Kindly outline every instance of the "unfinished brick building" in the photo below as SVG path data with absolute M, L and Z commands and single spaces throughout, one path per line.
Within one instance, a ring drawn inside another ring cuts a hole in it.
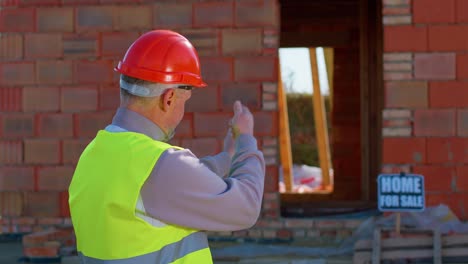
M 110 121 L 118 104 L 118 75 L 112 70 L 131 42 L 141 33 L 154 28 L 167 28 L 179 31 L 193 42 L 201 56 L 202 73 L 210 87 L 195 94 L 188 104 L 186 116 L 178 129 L 173 143 L 192 149 L 199 156 L 221 151 L 224 126 L 231 115 L 231 104 L 239 97 L 252 109 L 256 122 L 255 133 L 265 154 L 267 169 L 262 215 L 254 228 L 232 233 L 212 233 L 212 237 L 298 240 L 303 239 L 332 244 L 348 236 L 361 220 L 339 220 L 326 216 L 331 212 L 349 212 L 376 207 L 376 177 L 381 172 L 413 172 L 425 175 L 427 205 L 446 204 L 463 220 L 468 217 L 468 0 L 356 0 L 352 1 L 334 0 L 305 1 L 293 0 L 160 1 L 142 0 L 2 0 L 0 11 L 0 198 L 1 233 L 31 232 L 53 225 L 70 223 L 67 190 L 78 157 L 91 138 Z M 278 137 L 279 133 L 277 96 L 278 82 L 278 48 L 283 47 L 314 47 L 319 46 L 334 47 L 333 109 L 332 116 L 333 134 L 331 144 L 335 181 L 334 193 L 324 195 L 282 194 L 278 192 L 279 164 Z

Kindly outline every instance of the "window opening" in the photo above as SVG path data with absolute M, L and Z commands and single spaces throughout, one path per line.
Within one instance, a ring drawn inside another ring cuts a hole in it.
M 281 164 L 279 188 L 280 192 L 295 193 L 308 193 L 327 194 L 333 192 L 333 170 L 331 160 L 329 137 L 330 133 L 329 124 L 330 117 L 333 71 L 332 73 L 333 48 L 280 48 L 279 53 L 280 69 L 279 78 L 279 91 L 278 95 L 280 116 L 280 144 Z

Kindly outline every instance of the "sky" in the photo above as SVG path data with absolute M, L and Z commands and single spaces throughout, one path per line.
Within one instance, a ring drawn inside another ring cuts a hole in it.
M 282 80 L 292 87 L 292 92 L 301 93 L 313 93 L 310 59 L 309 54 L 309 48 L 280 48 L 279 51 L 280 64 Z M 316 48 L 317 55 L 320 83 L 322 94 L 329 94 L 329 90 L 324 55 L 323 48 Z

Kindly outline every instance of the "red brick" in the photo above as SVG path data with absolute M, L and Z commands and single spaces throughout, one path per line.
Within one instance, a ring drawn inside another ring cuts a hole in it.
M 24 157 L 25 163 L 30 164 L 58 164 L 60 161 L 60 144 L 58 140 L 48 139 L 27 139 L 24 143 L 24 148 L 25 153 Z
M 162 3 L 155 5 L 154 12 L 153 26 L 156 27 L 170 28 L 189 27 L 192 25 L 192 3 L 184 3 Z
M 79 6 L 76 10 L 76 29 L 78 32 L 87 31 L 96 31 L 113 30 L 113 25 L 114 18 L 113 16 L 115 8 L 111 6 Z
M 23 161 L 23 148 L 22 141 L 0 141 L 0 164 L 8 165 L 17 164 L 21 164 Z
M 468 54 L 457 54 L 456 60 L 457 74 L 457 79 L 468 79 Z
M 38 222 L 38 225 L 60 225 L 64 222 L 62 218 L 52 217 L 47 217 L 45 218 L 39 218 L 37 222 Z
M 222 48 L 223 54 L 257 54 L 261 53 L 262 49 L 262 31 L 258 29 L 226 29 L 222 31 Z
M 19 217 L 17 218 L 13 218 L 11 219 L 11 223 L 15 225 L 32 225 L 36 224 L 36 219 L 32 217 Z
M 21 106 L 22 90 L 21 88 L 16 88 L 12 87 L 14 88 L 0 88 L 0 111 L 7 112 L 17 112 L 21 110 Z
M 19 63 L 6 63 L 0 64 L 0 84 L 9 85 L 27 85 L 35 83 L 35 76 L 34 71 L 35 67 L 33 62 L 21 62 Z
M 37 61 L 36 67 L 37 81 L 40 84 L 71 84 L 73 80 L 72 75 L 73 71 L 72 70 L 72 61 L 56 61 Z
M 434 26 L 430 26 L 428 34 L 429 50 L 434 51 L 463 51 L 468 49 L 468 26 L 464 25 L 436 25 Z M 451 41 L 446 41 L 449 39 Z
M 211 81 L 217 81 L 221 82 L 226 81 L 231 81 L 233 78 L 233 62 L 231 58 L 201 58 L 201 63 L 200 61 L 201 66 L 202 76 L 204 80 L 208 82 Z
M 468 0 L 456 0 L 456 16 L 457 22 L 468 22 Z
M 63 191 L 67 190 L 70 184 L 74 171 L 73 167 L 67 167 L 63 166 L 61 167 L 44 167 L 39 169 L 38 174 L 38 187 L 40 191 Z
M 459 210 L 454 210 L 455 215 L 456 215 L 461 219 L 459 220 L 466 221 L 468 218 L 468 203 L 466 202 L 468 199 L 468 195 L 465 193 L 458 193 L 454 194 L 456 201 L 457 203 L 458 201 L 458 208 L 454 208 Z
M 99 0 L 62 0 L 63 5 L 74 5 L 76 6 L 88 4 L 89 5 L 94 4 L 98 4 L 99 2 Z
M 99 101 L 99 110 L 115 110 L 120 104 L 120 95 L 118 86 L 111 86 L 109 87 L 100 87 L 99 90 L 99 97 L 98 95 Z
M 9 32 L 33 32 L 35 29 L 35 23 L 34 19 L 35 15 L 35 10 L 32 8 L 19 8 L 15 9 L 0 9 L 0 32 L 4 33 Z
M 468 156 L 466 150 L 468 150 L 468 138 L 449 137 L 447 138 L 427 138 L 427 159 L 428 163 L 468 163 Z
M 342 228 L 344 224 L 343 221 L 337 220 L 317 220 L 315 221 L 314 222 L 314 227 L 318 229 L 337 229 Z
M 152 28 L 152 10 L 151 6 L 147 5 L 140 5 L 138 6 L 116 6 L 117 11 L 116 11 L 114 30 L 148 30 Z
M 100 50 L 100 54 L 103 56 L 115 56 L 119 58 L 123 58 L 127 50 L 130 46 L 138 37 L 138 33 L 134 32 L 115 32 L 111 33 L 102 33 L 102 40 Z
M 420 174 L 424 176 L 424 187 L 425 191 L 430 192 L 434 191 L 445 192 L 449 192 L 454 191 L 455 183 L 455 168 L 450 166 L 429 165 L 413 166 L 413 173 Z
M 0 167 L 0 191 L 17 191 L 34 190 L 34 173 L 33 168 L 29 167 Z
M 389 108 L 401 107 L 406 108 L 426 108 L 428 104 L 428 95 L 427 82 L 417 81 L 412 81 L 408 82 L 387 82 L 385 89 L 386 94 L 385 101 L 385 106 Z
M 240 100 L 245 105 L 252 111 L 259 110 L 261 107 L 261 88 L 260 84 L 252 83 L 234 83 L 232 84 L 227 84 L 222 86 L 221 93 L 221 106 L 223 110 L 233 111 L 233 104 L 236 100 Z
M 63 157 L 62 159 L 64 164 L 77 164 L 79 158 L 86 147 L 89 144 L 90 140 L 86 139 L 67 139 L 63 141 Z
M 28 87 L 23 89 L 22 104 L 23 111 L 28 112 L 40 112 L 55 111 L 59 110 L 60 97 L 59 96 L 59 88 L 55 87 Z
M 2 121 L 1 130 L 0 134 L 1 134 L 3 138 L 17 138 L 30 137 L 34 135 L 34 116 L 31 114 L 20 114 L 12 113 L 2 117 L 1 120 Z
M 190 99 L 186 104 L 186 112 L 215 112 L 219 110 L 218 102 L 219 94 L 219 90 L 217 86 L 211 86 L 206 88 L 193 90 L 192 95 Z M 212 100 L 206 100 L 206 98 L 210 98 Z
M 236 11 L 235 22 L 236 26 L 245 26 L 249 27 L 254 26 L 277 26 L 279 23 L 279 10 L 276 0 L 257 0 L 253 1 L 236 1 Z
M 29 247 L 31 246 L 35 246 L 43 244 L 49 241 L 53 238 L 53 234 L 57 231 L 55 229 L 51 229 L 49 230 L 37 232 L 23 236 L 22 241 L 23 246 Z
M 274 136 L 278 135 L 278 125 L 277 116 L 276 112 L 256 112 L 258 113 L 253 113 L 254 117 L 254 131 L 255 135 L 260 136 Z
M 44 33 L 39 33 L 37 34 L 26 34 L 25 39 L 25 56 L 27 59 L 36 58 L 57 58 L 62 56 L 62 38 L 60 34 Z
M 455 110 L 416 110 L 414 114 L 414 132 L 416 136 L 454 136 L 456 123 L 455 122 Z
M 17 217 L 23 214 L 23 193 L 16 191 L 13 191 L 9 192 L 0 192 L 0 213 L 2 214 L 3 218 L 8 217 Z
M 0 37 L 0 58 L 2 61 L 17 60 L 22 59 L 23 57 L 23 36 L 19 34 L 1 34 Z
M 456 74 L 455 57 L 455 53 L 426 53 L 424 54 L 415 54 L 414 70 L 415 74 L 415 78 L 420 79 L 435 80 L 440 79 L 446 80 L 455 79 Z
M 400 6 L 394 7 L 396 6 L 392 6 L 388 7 L 384 7 L 382 12 L 384 16 L 387 15 L 400 15 L 411 14 L 411 10 L 409 6 Z
M 438 23 L 450 23 L 455 22 L 455 0 L 448 0 L 444 1 L 434 0 L 413 0 L 413 23 L 421 23 L 425 24 Z
M 213 136 L 224 136 L 226 132 L 228 127 L 228 123 L 232 116 L 231 114 L 223 113 L 194 113 L 194 137 Z
M 97 132 L 104 129 L 107 125 L 111 123 L 113 114 L 113 112 L 99 112 L 97 113 L 80 113 L 75 115 L 75 136 L 82 137 L 92 137 L 96 136 Z
M 110 61 L 77 61 L 74 66 L 74 79 L 73 77 L 75 83 L 86 84 L 101 84 L 108 83 L 112 82 L 113 73 L 112 68 Z
M 182 147 L 189 149 L 197 156 L 199 157 L 203 157 L 209 155 L 213 155 L 217 153 L 221 150 L 220 147 L 220 142 L 219 142 L 214 138 L 195 138 L 191 139 L 182 139 L 181 144 Z
M 59 113 L 61 114 L 40 114 L 38 117 L 38 130 L 39 136 L 44 137 L 56 137 L 60 138 L 73 136 L 73 120 L 71 114 L 65 114 Z
M 457 190 L 460 191 L 468 191 L 468 166 L 460 166 L 456 168 L 457 174 Z
M 461 109 L 463 110 L 458 110 L 457 117 L 457 135 L 460 136 L 464 136 L 464 137 L 468 136 L 468 109 Z
M 422 27 L 408 26 L 386 26 L 384 29 L 384 51 L 388 52 L 395 51 L 426 51 L 428 47 L 427 46 L 428 41 L 427 32 L 427 27 Z
M 37 30 L 41 32 L 72 32 L 74 29 L 74 13 L 73 8 L 62 7 L 60 8 L 37 8 Z
M 65 34 L 63 37 L 63 52 L 65 57 L 94 58 L 98 53 L 98 34 Z
M 449 82 L 431 82 L 429 87 L 430 108 L 456 108 L 454 107 L 464 108 L 462 107 L 468 108 L 468 82 L 458 82 L 453 81 Z
M 21 6 L 33 6 L 31 7 L 44 6 L 58 5 L 60 4 L 60 0 L 19 0 Z
M 292 231 L 284 229 L 281 229 L 276 231 L 276 237 L 279 239 L 292 239 L 293 236 Z
M 69 198 L 68 191 L 62 191 L 64 192 L 60 192 L 59 199 L 60 212 L 60 216 L 63 217 L 70 218 L 70 214 L 69 201 L 68 203 Z M 74 241 L 74 236 L 71 244 L 70 242 L 66 243 L 68 242 L 63 243 L 66 244 L 76 245 L 76 241 Z
M 25 203 L 24 214 L 29 216 L 42 217 L 57 217 L 60 215 L 59 200 L 59 192 L 54 192 L 47 191 L 45 192 L 31 192 L 25 193 Z
M 244 58 L 237 58 L 235 62 L 235 81 L 273 81 L 277 79 L 277 59 L 273 57 L 246 57 Z
M 18 0 L 5 0 L 1 2 L 0 1 L 0 6 L 5 7 L 9 7 L 18 6 L 20 1 Z
M 383 138 L 383 163 L 424 163 L 426 160 L 426 138 Z
M 198 55 L 202 56 L 211 55 L 215 55 L 219 54 L 219 39 L 217 30 L 208 28 L 206 29 L 197 29 L 181 30 L 180 33 L 186 37 L 193 45 L 196 48 Z
M 206 2 L 194 3 L 193 9 L 194 19 L 194 26 L 201 27 L 199 26 L 219 27 L 232 26 L 234 17 L 233 12 L 234 12 L 233 3 L 231 0 L 226 2 Z
M 62 88 L 61 93 L 61 112 L 73 112 L 88 111 L 92 111 L 97 109 L 98 99 L 98 92 L 96 87 L 88 86 L 83 87 L 70 87 Z
M 279 177 L 278 168 L 275 166 L 268 165 L 270 166 L 266 166 L 266 172 L 264 182 L 264 191 L 267 192 L 278 192 L 279 188 Z M 269 206 L 275 209 L 279 209 L 278 208 L 274 208 L 274 206 Z M 270 203 L 276 203 L 276 201 L 272 202 Z M 263 201 L 266 202 L 268 201 Z

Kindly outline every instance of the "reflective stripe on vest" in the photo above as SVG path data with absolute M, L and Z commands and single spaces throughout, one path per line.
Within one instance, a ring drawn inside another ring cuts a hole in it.
M 166 223 L 160 226 L 153 226 L 139 217 L 140 213 L 136 213 L 138 199 L 141 189 L 162 153 L 169 148 L 177 148 L 162 142 L 156 141 L 142 134 L 130 132 L 117 132 L 99 131 L 97 136 L 86 148 L 80 158 L 69 189 L 69 198 L 71 216 L 77 239 L 77 249 L 89 264 L 91 260 L 107 261 L 132 261 L 127 263 L 144 263 L 139 258 L 148 259 L 149 263 L 154 264 L 154 259 L 158 260 L 164 258 L 170 263 L 212 263 L 211 255 L 207 242 L 206 235 L 196 230 Z
M 202 232 L 196 232 L 184 238 L 180 241 L 166 246 L 160 250 L 155 252 L 144 255 L 126 259 L 112 260 L 102 260 L 84 256 L 81 252 L 78 253 L 83 264 L 155 264 L 167 264 L 172 263 L 192 252 L 202 251 L 208 247 L 206 234 Z M 189 258 L 183 260 L 187 263 L 196 263 L 189 260 Z M 210 254 L 209 252 L 205 252 L 206 254 Z

